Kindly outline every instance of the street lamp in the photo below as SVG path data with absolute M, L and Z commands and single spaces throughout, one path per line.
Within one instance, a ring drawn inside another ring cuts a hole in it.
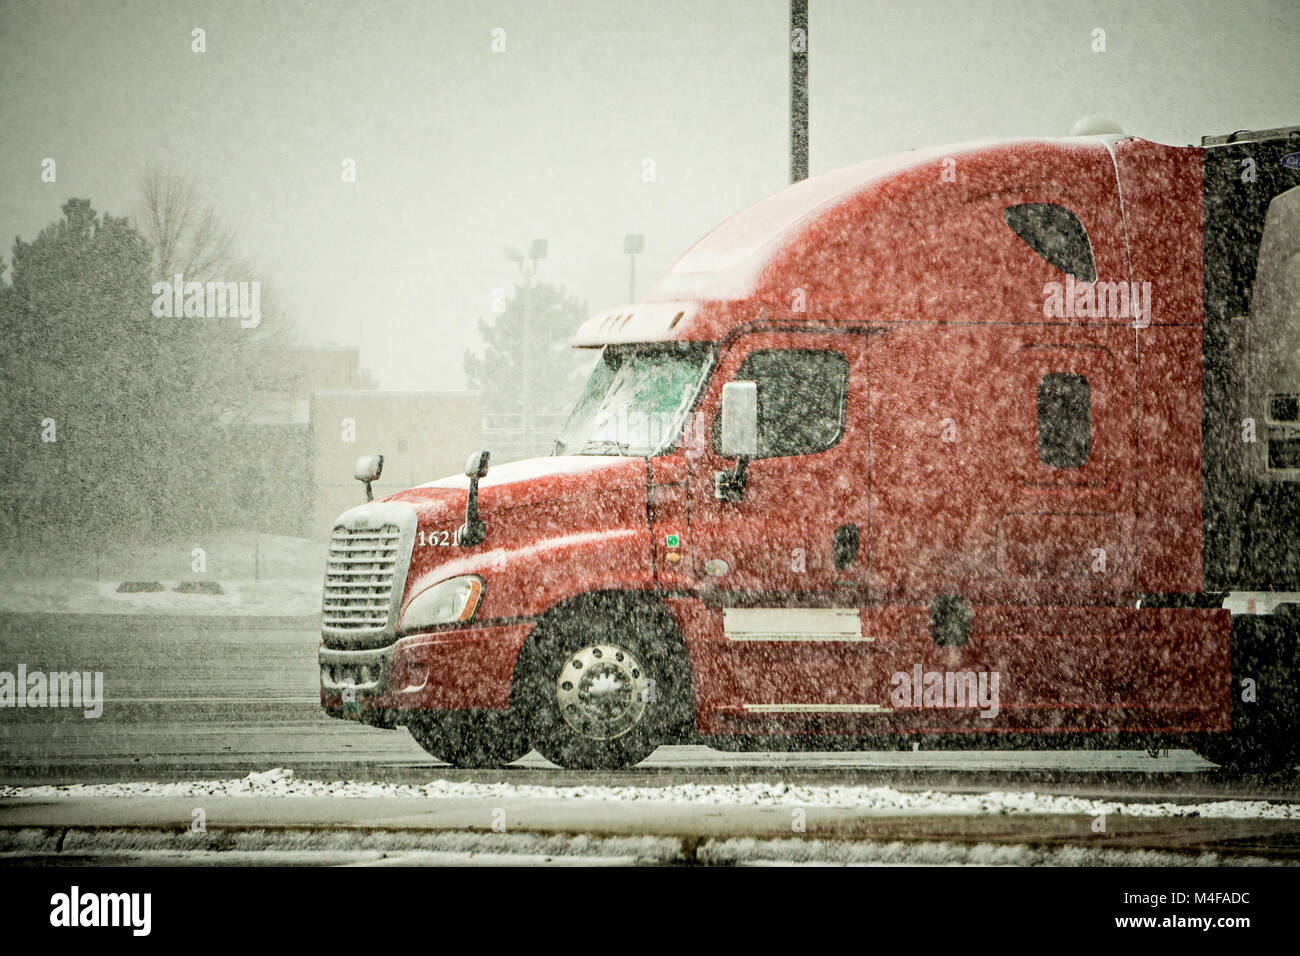
M 548 242 L 546 238 L 534 238 L 530 244 L 527 257 L 513 247 L 505 246 L 504 251 L 507 258 L 518 265 L 524 284 L 523 359 L 522 367 L 523 387 L 523 429 L 525 454 L 530 453 L 531 439 L 530 353 L 531 295 L 531 278 L 535 274 L 540 260 L 547 258 Z
M 644 251 L 644 234 L 626 234 L 624 244 L 624 253 L 629 256 L 629 292 L 628 303 L 635 302 L 635 255 Z

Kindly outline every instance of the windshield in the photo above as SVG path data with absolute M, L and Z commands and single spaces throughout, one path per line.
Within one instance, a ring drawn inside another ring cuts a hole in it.
M 682 343 L 659 345 L 623 345 L 606 347 L 556 444 L 556 454 L 602 455 L 617 454 L 647 456 L 659 453 L 675 443 L 715 355 L 712 346 Z

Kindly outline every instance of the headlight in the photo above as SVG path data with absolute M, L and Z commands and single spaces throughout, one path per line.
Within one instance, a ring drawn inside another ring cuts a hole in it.
M 478 576 L 468 575 L 446 580 L 431 586 L 420 593 L 410 602 L 402 616 L 399 631 L 409 632 L 440 625 L 466 622 L 473 618 L 479 606 L 484 590 L 484 582 Z

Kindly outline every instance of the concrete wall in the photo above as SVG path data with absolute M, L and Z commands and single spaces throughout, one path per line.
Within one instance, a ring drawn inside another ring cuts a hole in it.
M 481 396 L 477 392 L 363 391 L 325 391 L 314 394 L 311 401 L 310 454 L 313 472 L 311 535 L 328 535 L 336 515 L 365 501 L 364 485 L 352 477 L 356 458 L 377 452 L 385 456 L 382 478 L 373 485 L 376 499 L 409 487 L 462 471 L 468 456 L 483 448 Z M 345 441 L 344 419 L 355 421 L 355 441 Z

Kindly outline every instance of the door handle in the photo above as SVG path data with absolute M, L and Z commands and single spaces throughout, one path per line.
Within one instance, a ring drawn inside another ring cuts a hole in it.
M 833 534 L 833 545 L 834 565 L 837 570 L 845 570 L 857 561 L 860 543 L 860 533 L 857 524 L 845 524 L 836 528 Z

